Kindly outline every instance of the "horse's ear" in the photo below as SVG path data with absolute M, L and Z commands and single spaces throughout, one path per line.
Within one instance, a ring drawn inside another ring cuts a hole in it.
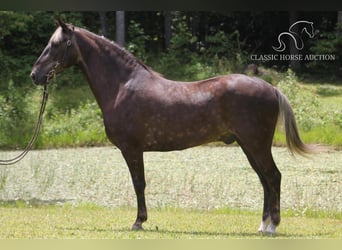
M 58 18 L 56 21 L 56 25 L 59 27 L 60 26 L 64 32 L 68 32 L 69 30 L 68 26 L 60 19 L 62 18 Z

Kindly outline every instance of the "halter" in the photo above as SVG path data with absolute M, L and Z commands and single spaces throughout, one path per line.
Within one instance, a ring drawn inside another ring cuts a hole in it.
M 51 70 L 47 73 L 47 81 L 48 81 L 55 78 L 56 74 L 56 71 L 59 66 L 63 63 L 69 47 L 71 47 L 72 44 L 71 39 L 68 39 L 66 43 L 67 46 L 62 58 L 61 62 L 60 62 L 57 60 L 55 64 Z

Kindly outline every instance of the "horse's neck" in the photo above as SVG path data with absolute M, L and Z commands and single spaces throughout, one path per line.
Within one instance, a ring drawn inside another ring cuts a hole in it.
M 97 46 L 96 39 L 83 35 L 79 35 L 77 38 L 78 47 L 80 55 L 80 60 L 79 64 L 89 83 L 91 89 L 99 105 L 102 110 L 109 106 L 115 100 L 121 84 L 123 84 L 130 79 L 133 69 L 125 64 L 120 56 L 115 54 L 119 52 L 111 49 L 110 51 L 104 46 Z

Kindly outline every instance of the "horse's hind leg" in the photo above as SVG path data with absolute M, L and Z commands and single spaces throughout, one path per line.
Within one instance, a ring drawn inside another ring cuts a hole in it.
M 276 227 L 280 222 L 280 192 L 281 174 L 277 168 L 274 162 L 272 155 L 270 146 L 264 147 L 254 148 L 240 142 L 239 142 L 251 165 L 258 175 L 263 187 L 264 191 L 264 203 L 262 221 L 258 231 L 262 232 L 271 233 L 275 233 Z

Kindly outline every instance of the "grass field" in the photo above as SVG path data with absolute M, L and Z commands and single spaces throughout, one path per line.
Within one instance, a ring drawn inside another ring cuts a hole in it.
M 147 187 L 146 192 L 147 205 L 149 210 L 149 220 L 144 224 L 146 232 L 133 232 L 129 230 L 135 218 L 135 197 L 128 170 L 118 150 L 111 147 L 32 151 L 23 161 L 16 165 L 0 168 L 0 226 L 0 238 L 251 238 L 268 237 L 256 233 L 261 217 L 263 194 L 258 178 L 248 163 L 239 147 L 199 147 L 178 152 L 160 153 L 145 153 Z M 317 155 L 310 159 L 302 158 L 292 158 L 285 148 L 273 148 L 274 158 L 282 174 L 282 194 L 281 205 L 283 218 L 276 237 L 283 238 L 342 238 L 342 180 L 341 176 L 342 156 L 341 151 L 333 151 Z M 8 157 L 14 152 L 0 152 L 0 159 Z
M 157 209 L 150 209 L 150 220 L 145 223 L 145 230 L 138 232 L 129 230 L 136 212 L 134 208 L 106 208 L 89 205 L 82 205 L 76 208 L 69 206 L 60 207 L 54 206 L 32 207 L 20 205 L 17 208 L 1 207 L 0 212 L 0 222 L 2 226 L 0 233 L 0 238 L 58 238 L 127 239 L 183 239 L 210 238 L 214 239 L 237 238 L 278 238 L 285 239 L 338 238 L 342 238 L 341 215 L 325 213 L 320 213 L 304 216 L 296 216 L 291 212 L 285 212 L 278 234 L 274 236 L 260 234 L 256 232 L 260 219 L 260 213 L 246 210 L 229 209 L 206 211 L 167 208 Z

